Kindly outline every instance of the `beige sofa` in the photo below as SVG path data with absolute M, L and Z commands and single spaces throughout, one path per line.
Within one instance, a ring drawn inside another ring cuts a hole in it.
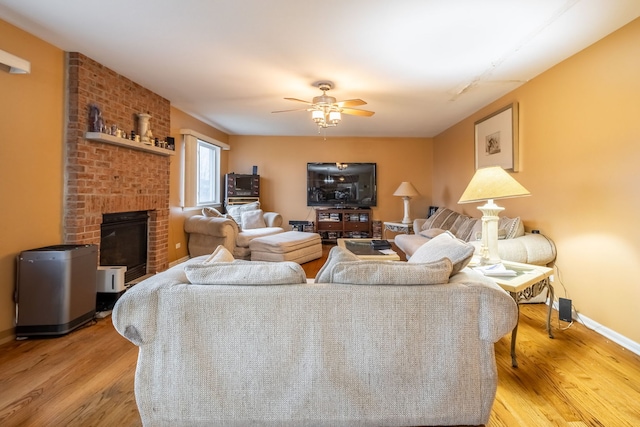
M 394 242 L 409 258 L 419 248 L 442 230 L 449 231 L 459 238 L 472 244 L 478 253 L 481 246 L 481 219 L 471 217 L 458 213 L 447 208 L 439 208 L 429 219 L 415 219 L 413 223 L 414 234 L 395 236 Z M 504 260 L 539 265 L 546 265 L 554 261 L 556 256 L 556 249 L 552 240 L 542 234 L 525 233 L 524 226 L 519 218 L 513 218 L 501 217 L 499 221 L 499 230 L 498 251 L 500 258 Z
M 279 213 L 271 212 L 262 212 L 259 208 L 259 204 L 250 204 L 240 208 L 235 214 L 235 218 L 230 214 L 222 214 L 211 208 L 202 209 L 208 215 L 195 215 L 186 219 L 183 227 L 188 236 L 188 249 L 190 257 L 195 257 L 212 253 L 220 245 L 226 247 L 238 259 L 250 259 L 250 244 L 251 240 L 284 232 L 282 227 L 283 219 Z M 244 211 L 245 215 L 250 211 L 259 212 L 263 221 L 259 226 L 243 227 L 242 218 Z
M 113 323 L 118 332 L 140 348 L 135 377 L 135 397 L 144 426 L 334 426 L 480 425 L 488 422 L 498 383 L 493 344 L 516 325 L 517 311 L 513 299 L 492 281 L 467 268 L 451 277 L 452 263 L 447 259 L 425 264 L 390 262 L 329 260 L 318 275 L 328 282 L 308 283 L 300 266 L 292 262 L 260 262 L 234 261 L 203 263 L 207 257 L 196 258 L 149 278 L 128 290 L 118 301 L 113 312 Z

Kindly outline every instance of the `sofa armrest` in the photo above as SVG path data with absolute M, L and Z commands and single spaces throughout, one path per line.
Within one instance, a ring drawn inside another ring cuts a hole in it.
M 131 287 L 117 300 L 113 309 L 112 318 L 113 325 L 117 332 L 137 346 L 151 343 L 157 334 L 158 324 L 157 318 L 161 315 L 168 315 L 159 312 L 162 294 L 172 293 L 175 297 L 175 287 L 184 287 L 189 282 L 184 269 L 185 265 L 202 263 L 206 257 L 197 257 L 175 266 L 161 273 L 152 276 Z
M 502 260 L 538 265 L 546 265 L 554 261 L 556 257 L 556 249 L 552 240 L 541 234 L 531 234 L 533 233 L 510 239 L 498 240 L 498 254 Z M 476 254 L 481 246 L 481 241 L 473 241 L 469 242 L 476 247 Z
M 279 213 L 273 212 L 264 212 L 264 219 L 267 227 L 281 227 L 283 222 L 283 218 L 282 217 Z
M 480 338 L 487 341 L 495 343 L 502 337 L 513 330 L 517 323 L 518 319 L 518 311 L 516 303 L 511 296 L 491 279 L 466 267 L 462 271 L 451 277 L 449 284 L 462 284 L 469 287 L 477 288 L 480 293 L 480 305 L 479 310 L 480 324 Z
M 415 218 L 413 222 L 413 230 L 414 234 L 419 234 L 420 231 L 423 225 L 426 221 L 428 219 L 424 218 Z
M 118 299 L 113 309 L 112 318 L 113 325 L 119 334 L 138 346 L 151 342 L 155 334 L 156 328 L 157 294 L 141 291 L 138 284 L 124 293 L 122 297 Z

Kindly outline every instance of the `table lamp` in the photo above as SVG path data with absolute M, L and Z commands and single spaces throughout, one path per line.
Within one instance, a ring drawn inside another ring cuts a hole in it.
M 497 264 L 501 262 L 498 252 L 498 229 L 499 213 L 505 209 L 494 204 L 494 199 L 511 198 L 529 196 L 529 192 L 501 167 L 496 166 L 478 169 L 463 193 L 458 203 L 469 203 L 487 201 L 485 205 L 477 208 L 483 212 L 482 221 L 481 265 Z
M 409 215 L 410 209 L 409 202 L 412 197 L 420 195 L 413 185 L 409 182 L 402 182 L 393 195 L 402 197 L 404 202 L 404 217 L 402 221 L 403 224 L 407 224 L 411 223 L 410 214 Z

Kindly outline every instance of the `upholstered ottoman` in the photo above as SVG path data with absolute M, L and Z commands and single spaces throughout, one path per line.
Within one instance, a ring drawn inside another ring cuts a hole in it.
M 253 239 L 250 243 L 251 261 L 292 261 L 300 264 L 322 257 L 322 247 L 320 235 L 316 233 L 293 231 L 289 231 L 273 235 Z

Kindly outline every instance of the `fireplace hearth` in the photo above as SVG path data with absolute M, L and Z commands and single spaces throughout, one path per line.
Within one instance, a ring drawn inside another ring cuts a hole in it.
M 103 214 L 103 221 L 101 227 L 100 254 L 100 266 L 126 266 L 125 279 L 126 284 L 147 274 L 147 261 L 148 223 L 149 215 L 147 211 L 137 211 L 133 212 L 126 212 Z

